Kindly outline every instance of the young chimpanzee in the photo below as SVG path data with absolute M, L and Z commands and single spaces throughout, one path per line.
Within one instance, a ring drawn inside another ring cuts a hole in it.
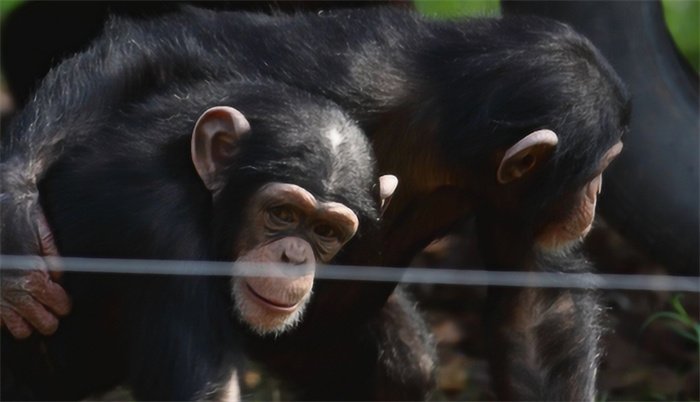
M 348 10 L 306 15 L 273 15 L 221 13 L 189 9 L 177 15 L 113 27 L 107 33 L 139 45 L 121 56 L 136 63 L 146 54 L 151 60 L 178 61 L 189 67 L 184 74 L 172 66 L 172 76 L 182 80 L 194 74 L 225 80 L 229 76 L 269 77 L 334 100 L 358 122 L 371 139 L 381 171 L 395 172 L 402 179 L 402 189 L 386 212 L 382 232 L 383 265 L 404 265 L 427 243 L 475 214 L 481 251 L 489 268 L 578 272 L 589 269 L 574 248 L 590 227 L 602 171 L 620 150 L 629 112 L 628 95 L 612 69 L 590 42 L 562 23 L 536 18 L 507 18 L 436 22 L 401 10 Z M 488 305 L 493 376 L 499 396 L 510 399 L 593 400 L 599 333 L 597 301 L 588 292 L 528 289 L 491 289 Z M 392 289 L 388 288 L 357 297 L 357 302 L 330 317 L 362 315 L 380 309 Z M 48 164 L 62 152 L 51 141 L 39 138 L 33 143 L 48 150 L 42 160 Z M 286 369 L 284 359 L 275 365 L 289 376 L 314 378 L 308 370 Z M 334 300 L 343 290 L 319 293 L 316 300 Z M 280 351 L 264 358 L 270 365 Z M 287 347 L 283 352 L 293 354 L 297 350 Z M 338 307 L 338 303 L 319 304 Z
M 316 265 L 334 260 L 345 244 L 376 253 L 380 202 L 386 205 L 397 184 L 394 176 L 377 177 L 371 149 L 361 130 L 332 103 L 273 81 L 197 80 L 158 85 L 130 99 L 117 92 L 110 95 L 119 108 L 89 108 L 76 118 L 85 124 L 65 128 L 80 130 L 85 141 L 67 150 L 55 161 L 39 185 L 43 205 L 61 255 L 113 258 L 208 260 L 285 263 L 303 268 L 292 272 L 276 267 L 257 276 L 227 278 L 65 273 L 61 281 L 73 300 L 72 310 L 52 337 L 33 337 L 22 342 L 3 335 L 3 398 L 80 399 L 123 382 L 141 399 L 237 398 L 236 370 L 241 358 L 240 344 L 244 338 L 280 334 L 296 326 L 310 298 Z M 33 153 L 22 146 L 24 138 L 19 134 L 8 147 L 3 169 L 16 174 Z M 429 353 L 427 332 L 417 326 L 412 307 L 398 295 L 390 310 L 416 327 L 388 328 L 421 336 Z M 69 109 L 36 109 L 43 103 L 35 102 L 23 112 L 38 124 L 45 117 L 74 111 Z M 75 60 L 59 67 L 41 88 L 60 87 L 60 73 Z M 354 336 L 371 337 L 385 330 L 377 326 L 358 329 Z M 89 97 L 96 94 L 80 79 L 71 87 Z M 368 374 L 374 371 L 378 360 L 369 358 Z M 92 57 L 91 51 L 76 58 Z

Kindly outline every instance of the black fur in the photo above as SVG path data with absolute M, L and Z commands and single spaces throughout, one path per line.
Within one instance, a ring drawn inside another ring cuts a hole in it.
M 330 102 L 271 81 L 175 82 L 171 85 L 144 87 L 137 98 L 110 98 L 120 108 L 96 108 L 99 120 L 80 126 L 82 141 L 64 152 L 51 167 L 39 186 L 42 200 L 62 255 L 87 257 L 206 260 L 233 260 L 232 246 L 247 198 L 263 183 L 278 181 L 299 184 L 322 200 L 343 202 L 359 216 L 361 228 L 359 236 L 351 241 L 368 250 L 376 250 L 378 220 L 375 166 L 369 144 L 357 126 Z M 200 397 L 222 385 L 241 364 L 240 344 L 248 333 L 232 318 L 226 278 L 66 274 L 62 283 L 73 298 L 74 308 L 54 336 L 17 342 L 3 335 L 3 396 L 7 398 L 53 399 L 80 399 L 124 382 L 139 399 L 182 400 Z M 215 205 L 190 161 L 190 139 L 194 123 L 203 111 L 215 105 L 231 105 L 243 113 L 251 124 L 252 133 L 240 142 L 241 151 L 227 171 L 228 182 Z M 377 350 L 381 341 L 371 339 L 377 323 L 360 331 L 362 349 Z M 333 151 L 326 133 L 335 128 L 344 140 Z M 365 373 L 375 370 L 376 363 L 363 357 L 355 370 Z M 372 397 L 372 387 L 368 384 L 361 397 Z M 343 338 L 351 351 L 356 341 Z M 345 397 L 336 390 L 328 396 Z M 94 57 L 89 52 L 77 58 Z
M 534 233 L 557 216 L 551 211 L 569 207 L 571 195 L 593 176 L 602 156 L 625 132 L 629 112 L 628 95 L 609 65 L 589 42 L 562 23 L 534 18 L 477 19 L 464 21 L 432 21 L 407 12 L 392 10 L 333 11 L 310 15 L 275 15 L 220 13 L 188 8 L 181 13 L 145 21 L 112 21 L 90 51 L 101 58 L 100 63 L 129 78 L 113 90 L 138 94 L 143 86 L 156 89 L 172 81 L 249 79 L 270 78 L 335 101 L 368 133 L 378 155 L 379 170 L 398 174 L 402 182 L 383 227 L 383 264 L 405 265 L 417 250 L 473 213 L 477 215 L 480 241 L 488 266 L 499 269 L 548 269 L 534 248 Z M 491 157 L 540 127 L 551 129 L 559 135 L 559 143 L 548 165 L 518 194 L 517 208 L 503 212 L 508 200 L 488 196 Z M 544 394 L 536 382 L 521 382 L 525 388 L 502 394 L 519 398 L 592 399 L 596 350 L 595 340 L 584 344 L 584 352 L 572 358 L 552 348 L 541 352 L 541 364 L 529 367 L 523 378 L 543 378 L 561 385 Z M 54 129 L 49 139 L 33 127 L 50 127 L 58 117 L 46 115 L 21 123 L 16 131 L 24 133 L 15 149 L 21 149 L 23 141 L 47 152 L 25 155 L 24 165 L 50 165 L 64 147 L 73 147 L 89 139 L 77 132 L 68 140 Z M 364 317 L 380 309 L 392 289 L 381 286 L 360 296 L 356 287 L 348 300 L 359 300 L 351 309 L 340 310 L 353 317 Z M 509 358 L 494 352 L 494 365 L 511 371 L 495 376 L 503 390 L 516 389 L 510 382 L 516 374 L 502 360 Z M 47 89 L 73 77 L 74 70 L 66 68 L 49 74 Z M 598 310 L 595 301 L 588 297 L 576 298 L 576 313 Z M 507 307 L 494 317 L 507 327 L 512 316 L 510 298 L 498 298 Z M 65 118 L 81 118 L 79 98 L 63 106 Z M 533 299 L 555 303 L 563 293 L 543 292 Z M 558 269 L 580 266 L 562 257 Z M 557 317 L 542 317 L 546 324 L 557 325 Z M 92 81 L 103 86 L 107 82 L 98 73 Z M 46 170 L 39 169 L 26 176 L 28 181 Z M 46 103 L 58 89 L 48 89 Z M 75 66 L 90 74 L 92 66 Z M 351 261 L 360 252 L 346 252 Z M 331 317 L 346 317 L 342 314 L 325 314 Z
M 376 142 L 382 140 L 374 133 L 384 128 L 386 116 L 400 109 L 406 121 L 401 123 L 406 132 L 430 127 L 434 133 L 421 133 L 438 146 L 434 159 L 446 159 L 448 170 L 457 175 L 476 166 L 495 150 L 508 147 L 528 133 L 546 127 L 557 133 L 561 139 L 549 166 L 521 199 L 526 214 L 518 215 L 519 224 L 531 231 L 545 219 L 552 205 L 573 189 L 577 189 L 590 178 L 604 152 L 621 137 L 628 118 L 628 97 L 617 77 L 595 47 L 565 24 L 543 19 L 508 17 L 497 19 L 476 19 L 463 22 L 437 22 L 395 9 L 338 11 L 307 15 L 275 15 L 217 12 L 187 8 L 185 12 L 148 21 L 113 21 L 93 47 L 107 67 L 104 72 L 131 77 L 117 86 L 92 72 L 90 86 L 104 85 L 104 91 L 137 95 L 144 87 L 156 89 L 176 76 L 180 80 L 212 79 L 221 80 L 265 76 L 332 99 L 344 108 Z M 76 65 L 50 74 L 46 92 L 62 90 L 62 86 L 77 79 L 75 72 L 91 71 L 89 66 Z M 50 146 L 61 141 L 61 133 L 53 133 L 51 142 L 40 135 L 24 135 L 29 143 Z M 70 111 L 80 107 L 76 100 L 90 102 L 106 100 L 77 97 L 63 109 Z M 36 163 L 47 164 L 55 153 L 48 151 Z M 80 142 L 79 136 L 72 135 L 70 143 Z M 380 154 L 381 169 L 392 168 L 384 163 Z M 407 164 L 419 156 L 407 155 Z M 405 261 L 408 257 L 387 256 Z M 62 118 L 75 119 L 68 112 Z M 420 137 L 409 139 L 420 144 Z M 41 116 L 34 126 L 41 126 Z

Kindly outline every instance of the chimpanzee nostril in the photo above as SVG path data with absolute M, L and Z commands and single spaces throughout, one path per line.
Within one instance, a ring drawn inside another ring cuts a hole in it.
M 298 265 L 307 263 L 308 261 L 307 255 L 305 247 L 295 243 L 291 243 L 286 245 L 283 251 L 280 259 L 282 263 L 293 264 Z

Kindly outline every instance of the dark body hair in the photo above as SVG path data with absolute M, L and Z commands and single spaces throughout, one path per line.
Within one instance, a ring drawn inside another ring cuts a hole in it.
M 530 214 L 518 217 L 530 229 L 542 220 L 549 206 L 590 178 L 602 154 L 621 137 L 628 118 L 628 96 L 615 74 L 596 49 L 566 24 L 539 18 L 510 17 L 459 21 L 433 21 L 402 10 L 386 9 L 334 11 L 318 14 L 274 15 L 222 12 L 186 8 L 180 13 L 144 21 L 113 20 L 92 48 L 105 66 L 95 73 L 86 59 L 69 62 L 75 65 L 52 71 L 43 87 L 47 92 L 59 90 L 84 74 L 89 75 L 85 97 L 79 93 L 66 98 L 65 110 L 79 109 L 81 102 L 117 103 L 122 97 L 137 96 L 144 88 L 156 90 L 175 78 L 180 81 L 236 79 L 242 77 L 268 77 L 328 98 L 342 106 L 380 146 L 402 151 L 407 143 L 426 144 L 422 153 L 414 146 L 401 162 L 381 154 L 380 170 L 387 170 L 413 162 L 443 160 L 441 168 L 450 176 L 460 176 L 482 163 L 490 151 L 508 146 L 527 133 L 543 127 L 557 132 L 560 142 L 548 168 L 522 200 Z M 41 123 L 50 117 L 24 113 L 13 131 L 25 133 L 20 141 L 47 146 L 62 142 L 66 134 L 51 130 L 52 141 L 42 140 Z M 68 127 L 73 119 L 87 120 L 93 117 L 62 115 Z M 129 78 L 116 84 L 106 78 L 119 73 Z M 69 144 L 80 142 L 81 134 L 71 132 Z M 52 158 L 44 156 L 34 163 L 47 164 Z M 390 117 L 397 113 L 403 113 L 400 123 Z M 103 93 L 115 94 L 117 100 L 104 98 Z M 42 88 L 34 97 L 42 104 Z M 405 262 L 406 256 L 387 256 Z M 402 137 L 388 133 L 401 129 Z
M 216 12 L 186 8 L 183 12 L 143 21 L 113 20 L 89 50 L 93 58 L 70 60 L 50 73 L 30 109 L 20 116 L 9 140 L 13 151 L 24 158 L 17 169 L 22 183 L 38 178 L 62 153 L 55 150 L 71 149 L 91 140 L 84 131 L 72 129 L 100 117 L 81 113 L 87 103 L 119 108 L 119 99 L 137 98 L 142 91 L 161 91 L 174 81 L 184 83 L 271 79 L 335 101 L 366 131 L 378 156 L 379 172 L 396 173 L 402 185 L 385 217 L 381 248 L 383 265 L 404 265 L 427 243 L 476 213 L 484 257 L 489 268 L 583 271 L 589 267 L 581 260 L 567 257 L 570 250 L 542 257 L 534 245 L 534 233 L 558 216 L 551 211 L 569 207 L 569 197 L 595 176 L 602 158 L 625 132 L 629 111 L 628 95 L 616 75 L 592 44 L 563 23 L 537 18 L 511 18 L 437 21 L 392 9 L 337 11 L 316 14 L 276 15 Z M 592 399 L 597 353 L 597 304 L 586 294 L 552 291 L 528 299 L 522 312 L 556 311 L 557 302 L 575 306 L 576 326 L 564 326 L 560 317 L 526 317 L 562 331 L 543 331 L 516 339 L 493 337 L 497 359 L 520 359 L 512 350 L 538 350 L 538 363 L 517 361 L 493 377 L 499 381 L 510 372 L 526 373 L 516 385 L 503 385 L 502 397 L 521 399 Z M 489 196 L 490 162 L 498 154 L 529 133 L 542 128 L 554 131 L 560 140 L 546 166 L 518 194 L 517 202 Z M 325 321 L 308 317 L 315 328 L 338 328 L 377 313 L 392 290 L 392 286 L 362 287 L 319 295 L 317 299 L 346 292 L 347 307 L 322 302 Z M 511 295 L 493 292 L 495 331 L 508 330 L 513 306 L 523 306 L 516 291 Z M 286 371 L 275 358 L 295 351 L 287 345 L 319 338 L 307 336 L 256 349 L 264 361 Z M 310 387 L 319 385 L 314 376 L 297 367 L 284 373 Z M 51 95 L 72 87 L 74 80 L 82 80 L 88 90 L 56 99 Z M 345 252 L 346 261 L 366 260 L 361 252 Z M 552 378 L 564 378 L 562 388 L 549 386 Z M 61 110 L 60 115 L 42 114 L 42 110 Z M 51 130 L 59 116 L 63 124 Z
M 57 246 L 65 256 L 112 258 L 204 260 L 235 260 L 234 244 L 248 199 L 261 185 L 271 182 L 293 183 L 306 189 L 319 200 L 340 202 L 355 212 L 363 229 L 347 246 L 361 250 L 368 256 L 377 251 L 378 203 L 376 167 L 369 144 L 361 131 L 332 102 L 269 80 L 221 80 L 214 82 L 202 81 L 190 84 L 178 81 L 153 91 L 142 90 L 135 99 L 122 98 L 118 108 L 84 107 L 95 114 L 93 123 L 74 127 L 81 130 L 82 142 L 65 150 L 40 182 L 41 202 L 54 231 Z M 231 316 L 231 297 L 228 292 L 229 277 L 91 274 L 67 272 L 61 282 L 73 300 L 73 312 L 61 321 L 60 328 L 52 337 L 18 341 L 3 336 L 3 368 L 17 379 L 2 387 L 7 397 L 36 399 L 79 399 L 125 382 L 139 399 L 200 399 L 223 385 L 243 362 L 240 344 L 249 332 Z M 219 105 L 234 105 L 249 121 L 252 133 L 241 140 L 240 152 L 226 172 L 227 183 L 215 202 L 194 168 L 189 154 L 193 125 L 204 110 Z M 332 148 L 326 133 L 333 128 L 344 140 Z M 73 60 L 95 57 L 90 51 Z M 25 385 L 31 393 L 21 394 Z

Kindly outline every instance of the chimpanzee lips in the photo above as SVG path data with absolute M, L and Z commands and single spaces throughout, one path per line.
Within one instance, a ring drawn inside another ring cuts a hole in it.
M 262 306 L 273 311 L 289 313 L 294 312 L 298 307 L 300 303 L 299 302 L 292 304 L 285 304 L 275 301 L 269 299 L 261 295 L 252 288 L 247 282 L 245 287 L 246 289 L 255 301 L 259 302 Z

